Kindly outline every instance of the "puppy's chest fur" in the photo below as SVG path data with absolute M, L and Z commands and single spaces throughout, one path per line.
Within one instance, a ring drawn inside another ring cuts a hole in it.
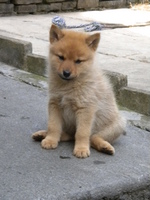
M 84 108 L 88 108 L 91 101 L 91 97 L 95 95 L 89 95 L 88 88 L 86 91 L 86 88 L 81 87 L 79 88 L 71 88 L 70 90 L 68 89 L 61 91 L 60 89 L 59 92 L 56 94 L 59 96 L 54 96 L 60 101 L 58 101 L 58 105 L 61 110 L 61 112 L 63 120 L 63 129 L 67 132 L 71 133 L 75 133 L 76 127 L 76 113 L 79 109 Z
M 72 98 L 69 98 L 69 97 L 65 95 L 64 97 L 64 95 L 59 98 L 59 105 L 58 105 L 61 110 L 62 117 L 63 121 L 63 131 L 69 134 L 75 134 L 76 128 L 76 120 L 75 113 L 77 109 L 76 101 Z
M 95 103 L 95 97 L 96 99 L 95 93 L 93 89 L 93 88 L 86 86 L 81 86 L 74 88 L 74 87 L 65 91 L 63 90 L 62 92 L 61 90 L 59 91 L 57 99 L 59 99 L 59 107 L 63 110 L 68 110 L 68 109 L 73 112 L 75 112 L 79 109 L 81 108 L 88 107 L 90 104 Z
M 83 103 L 83 101 L 80 96 L 76 94 L 76 97 L 73 91 L 70 93 L 65 92 L 65 94 L 63 94 L 60 96 L 59 97 L 59 105 L 58 105 L 62 111 L 64 118 L 72 118 L 72 116 L 74 116 L 76 111 L 79 109 L 80 109 L 80 108 Z

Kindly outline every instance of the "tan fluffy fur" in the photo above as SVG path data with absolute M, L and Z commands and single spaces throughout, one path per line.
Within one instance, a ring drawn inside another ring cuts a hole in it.
M 114 154 L 114 147 L 110 144 L 124 132 L 125 126 L 125 121 L 121 117 L 119 113 L 111 86 L 109 82 L 100 69 L 94 63 L 94 55 L 100 39 L 100 34 L 96 33 L 92 35 L 66 30 L 61 30 L 52 24 L 50 31 L 50 42 L 51 44 L 50 49 L 49 88 L 50 97 L 49 104 L 49 112 L 48 131 L 38 131 L 31 136 L 36 140 L 42 140 L 41 144 L 43 148 L 48 149 L 56 148 L 59 141 L 66 141 L 75 139 L 75 145 L 73 153 L 76 157 L 83 158 L 90 156 L 90 145 L 97 150 L 110 154 Z M 70 76 L 64 81 L 63 71 L 70 71 Z

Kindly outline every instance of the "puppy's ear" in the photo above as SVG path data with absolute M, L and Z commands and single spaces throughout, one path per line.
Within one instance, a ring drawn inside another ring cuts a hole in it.
M 95 51 L 97 49 L 100 39 L 100 33 L 96 33 L 92 35 L 91 35 L 86 38 L 86 42 L 89 47 L 93 50 Z
M 53 43 L 58 41 L 65 35 L 61 32 L 63 31 L 57 27 L 58 26 L 52 25 L 50 29 L 50 30 L 49 34 L 50 32 L 49 39 L 50 43 L 53 44 Z

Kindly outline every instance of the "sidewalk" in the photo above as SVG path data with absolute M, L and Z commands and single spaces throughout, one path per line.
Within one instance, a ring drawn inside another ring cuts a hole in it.
M 119 199 L 146 200 L 150 199 L 150 156 L 149 152 L 150 140 L 150 134 L 147 132 L 129 125 L 127 127 L 127 135 L 119 138 L 114 144 L 116 152 L 114 156 L 103 154 L 91 149 L 91 156 L 86 159 L 78 159 L 72 155 L 73 147 L 73 143 L 65 142 L 60 144 L 56 150 L 45 150 L 40 147 L 40 143 L 32 141 L 31 137 L 31 133 L 40 129 L 46 129 L 47 117 L 47 92 L 45 91 L 7 77 L 0 74 L 0 85 L 3 86 L 0 90 L 0 162 L 0 199 L 3 200 L 54 200 L 81 200 L 85 199 L 100 200 L 104 199 L 113 200 Z
M 87 23 L 93 21 L 97 21 L 101 23 L 108 24 L 106 23 L 117 25 L 119 24 L 131 26 L 146 24 L 150 24 L 150 12 L 146 11 L 136 11 L 128 9 L 116 9 L 118 10 L 95 11 L 78 12 L 66 13 L 54 13 L 43 15 L 12 16 L 10 17 L 2 17 L 0 21 L 0 35 L 23 40 L 26 41 L 31 42 L 33 46 L 33 53 L 39 55 L 48 57 L 49 34 L 49 30 L 51 23 L 52 18 L 57 15 L 59 15 L 65 18 L 67 25 L 77 25 Z M 131 87 L 144 90 L 150 92 L 150 50 L 149 46 L 150 38 L 150 26 L 143 27 L 139 27 L 118 29 L 110 29 L 101 31 L 101 41 L 99 45 L 98 52 L 98 62 L 101 68 L 121 73 L 128 75 L 128 86 Z
M 49 37 L 49 30 L 52 18 L 57 15 L 64 17 L 67 25 L 77 25 L 91 22 L 92 20 L 97 21 L 106 25 L 112 25 L 114 29 L 105 29 L 101 31 L 101 41 L 98 48 L 97 59 L 97 63 L 99 64 L 100 68 L 114 72 L 118 72 L 127 76 L 128 82 L 127 88 L 121 90 L 119 102 L 122 105 L 128 108 L 147 115 L 150 115 L 150 69 L 150 50 L 149 46 L 150 38 L 150 18 L 150 12 L 146 11 L 137 11 L 129 9 L 119 9 L 115 10 L 95 11 L 65 13 L 52 13 L 44 15 L 10 16 L 12 17 L 1 17 L 0 24 L 0 40 L 2 36 L 10 38 L 18 39 L 22 41 L 31 42 L 32 46 L 31 52 L 29 56 L 28 62 L 32 64 L 31 71 L 36 73 L 36 65 L 40 68 L 38 74 L 45 75 L 45 71 L 46 71 L 42 65 L 44 63 L 43 59 L 47 59 L 48 55 Z M 9 64 L 17 62 L 12 53 L 4 60 L 0 59 L 1 62 L 9 61 Z M 8 47 L 5 53 L 3 51 L 5 44 L 4 45 L 0 50 L 4 54 L 8 54 Z M 116 28 L 121 26 L 127 26 L 130 28 Z M 43 58 L 37 62 L 34 61 L 39 58 Z M 27 69 L 26 65 L 23 69 Z M 146 24 L 148 26 L 141 26 Z M 21 64 L 19 67 L 22 68 Z

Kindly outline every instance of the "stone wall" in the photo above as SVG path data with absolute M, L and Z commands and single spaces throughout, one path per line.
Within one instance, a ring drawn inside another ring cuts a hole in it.
M 126 5 L 127 0 L 0 0 L 0 15 L 7 15 L 26 14 L 46 13 L 51 12 L 64 11 L 83 10 L 89 10 L 106 8 L 110 8 L 125 7 Z

